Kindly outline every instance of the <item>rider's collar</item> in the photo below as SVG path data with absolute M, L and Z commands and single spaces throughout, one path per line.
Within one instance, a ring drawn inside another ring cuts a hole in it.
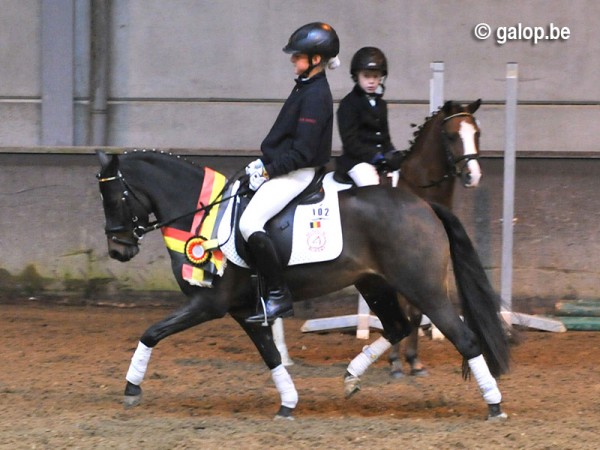
M 308 84 L 318 79 L 325 77 L 325 75 L 324 71 L 321 71 L 311 77 L 307 78 L 301 78 L 299 77 L 295 79 L 295 81 L 297 85 L 301 85 Z

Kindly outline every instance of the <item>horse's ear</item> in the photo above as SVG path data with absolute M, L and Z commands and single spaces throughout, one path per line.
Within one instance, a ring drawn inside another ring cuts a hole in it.
M 103 151 L 97 148 L 96 153 L 100 162 L 102 170 L 106 170 L 111 163 L 117 164 L 117 160 L 116 155 L 112 155 L 110 156 L 108 155 Z
M 107 154 L 103 151 L 99 149 L 96 149 L 96 154 L 100 162 L 102 168 L 105 168 L 110 163 L 110 159 Z
M 470 114 L 472 114 L 476 111 L 477 111 L 480 106 L 483 100 L 479 99 L 475 101 L 467 106 L 467 109 Z
M 451 113 L 453 106 L 454 101 L 449 100 L 445 102 L 442 108 L 441 108 L 444 114 L 448 115 Z

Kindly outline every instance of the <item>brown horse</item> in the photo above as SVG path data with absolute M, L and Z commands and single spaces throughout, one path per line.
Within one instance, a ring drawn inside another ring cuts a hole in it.
M 452 101 L 446 102 L 436 113 L 426 118 L 425 122 L 417 129 L 406 158 L 401 166 L 400 177 L 412 188 L 415 193 L 429 202 L 435 202 L 452 210 L 455 184 L 455 179 L 460 178 L 463 186 L 467 188 L 477 187 L 482 173 L 478 162 L 480 129 L 473 115 L 482 103 L 480 99 L 464 107 Z M 404 340 L 405 358 L 410 366 L 410 375 L 425 376 L 427 372 L 418 357 L 418 327 L 422 319 L 422 313 L 409 304 L 405 299 L 401 298 L 401 302 L 414 325 L 414 331 Z M 400 344 L 394 344 L 388 357 L 391 368 L 391 374 L 395 379 L 404 376 L 400 354 Z
M 480 129 L 473 115 L 480 105 L 482 100 L 478 100 L 464 107 L 452 101 L 447 102 L 436 112 L 427 118 L 414 134 L 414 139 L 401 166 L 400 177 L 418 195 L 429 202 L 434 202 L 452 209 L 455 180 L 459 177 L 466 188 L 476 187 L 481 177 L 481 170 L 478 162 Z M 399 301 L 411 322 L 413 330 L 404 341 L 405 358 L 410 366 L 410 374 L 417 376 L 427 375 L 427 371 L 418 357 L 418 331 L 423 314 L 414 306 L 399 294 Z M 348 398 L 360 389 L 361 382 L 360 377 L 368 367 L 386 351 L 388 346 L 378 342 L 365 347 L 354 361 L 365 361 L 358 371 L 355 367 L 350 367 L 345 378 L 345 394 Z M 404 376 L 400 354 L 400 343 L 392 345 L 388 358 L 391 368 L 391 377 L 400 378 Z M 369 356 L 367 364 L 364 354 Z
M 508 370 L 509 358 L 508 338 L 500 314 L 500 299 L 491 287 L 471 242 L 460 222 L 448 209 L 438 205 L 429 205 L 407 187 L 372 186 L 339 193 L 340 214 L 343 232 L 343 250 L 339 257 L 331 261 L 291 266 L 285 269 L 285 276 L 295 301 L 318 297 L 351 285 L 355 286 L 381 321 L 387 341 L 392 344 L 397 343 L 410 332 L 410 325 L 396 300 L 399 293 L 426 315 L 455 346 L 463 358 L 463 375 L 471 371 L 488 406 L 489 417 L 495 419 L 507 417 L 500 408 L 501 395 L 494 378 Z M 168 228 L 175 235 L 189 233 L 198 212 L 210 208 L 213 204 L 198 206 L 208 171 L 177 157 L 150 152 L 108 156 L 99 151 L 101 168 L 98 177 L 106 221 L 105 229 L 110 257 L 126 262 L 138 254 L 140 238 L 148 231 Z M 189 284 L 182 276 L 183 256 L 169 248 L 173 272 L 181 290 L 188 297 L 188 303 L 147 329 L 141 336 L 126 377 L 125 404 L 129 406 L 139 403 L 142 391 L 140 385 L 144 378 L 153 348 L 164 338 L 204 322 L 230 314 L 251 338 L 269 370 L 282 400 L 277 417 L 291 417 L 298 400 L 298 394 L 274 343 L 271 328 L 245 322 L 246 316 L 255 312 L 256 296 L 251 270 L 230 263 L 222 275 L 215 278 L 211 289 Z M 460 318 L 447 295 L 447 268 L 451 257 L 465 321 Z M 150 223 L 152 213 L 157 221 Z

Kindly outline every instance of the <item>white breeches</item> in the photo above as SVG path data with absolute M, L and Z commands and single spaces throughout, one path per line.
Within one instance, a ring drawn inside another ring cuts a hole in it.
M 285 206 L 305 189 L 313 179 L 316 172 L 316 168 L 303 168 L 269 180 L 262 185 L 256 192 L 241 217 L 239 227 L 243 238 L 247 241 L 250 236 L 255 232 L 260 231 L 265 231 L 264 226 L 266 222 L 282 210 Z
M 359 187 L 363 186 L 376 185 L 380 184 L 380 177 L 376 167 L 374 165 L 364 162 L 358 164 L 353 167 L 348 171 L 348 175 L 351 177 L 355 184 Z

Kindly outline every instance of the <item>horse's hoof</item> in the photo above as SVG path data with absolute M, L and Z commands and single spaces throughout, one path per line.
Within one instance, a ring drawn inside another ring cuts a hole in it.
M 508 419 L 508 415 L 506 413 L 502 412 L 500 414 L 492 416 L 493 415 L 489 415 L 487 419 L 490 422 L 503 422 L 507 420 Z
M 296 419 L 292 416 L 293 410 L 293 408 L 291 408 L 281 405 L 279 410 L 275 416 L 274 415 L 274 420 L 288 420 L 292 421 Z
M 487 420 L 491 422 L 503 422 L 507 420 L 508 419 L 508 415 L 501 410 L 501 408 L 500 404 L 492 404 L 488 405 L 488 415 Z
M 420 377 L 424 377 L 429 375 L 429 374 L 426 368 L 423 367 L 418 369 L 415 368 L 411 369 L 410 374 L 411 376 Z
M 401 370 L 391 370 L 390 372 L 390 376 L 394 379 L 401 379 L 405 377 L 405 376 L 404 372 L 400 369 Z
M 404 377 L 405 375 L 403 370 L 401 361 L 398 359 L 392 359 L 394 360 L 390 360 L 390 376 L 395 379 L 400 379 Z
M 125 408 L 130 408 L 138 405 L 141 403 L 142 395 L 142 391 L 141 387 L 132 383 L 128 381 L 125 388 L 123 404 L 124 404 Z
M 348 399 L 356 393 L 361 389 L 361 382 L 359 377 L 353 375 L 349 375 L 344 378 L 344 390 L 345 398 Z
M 142 395 L 140 394 L 141 395 L 133 396 L 125 395 L 123 399 L 123 404 L 125 408 L 131 408 L 137 406 L 141 403 Z

